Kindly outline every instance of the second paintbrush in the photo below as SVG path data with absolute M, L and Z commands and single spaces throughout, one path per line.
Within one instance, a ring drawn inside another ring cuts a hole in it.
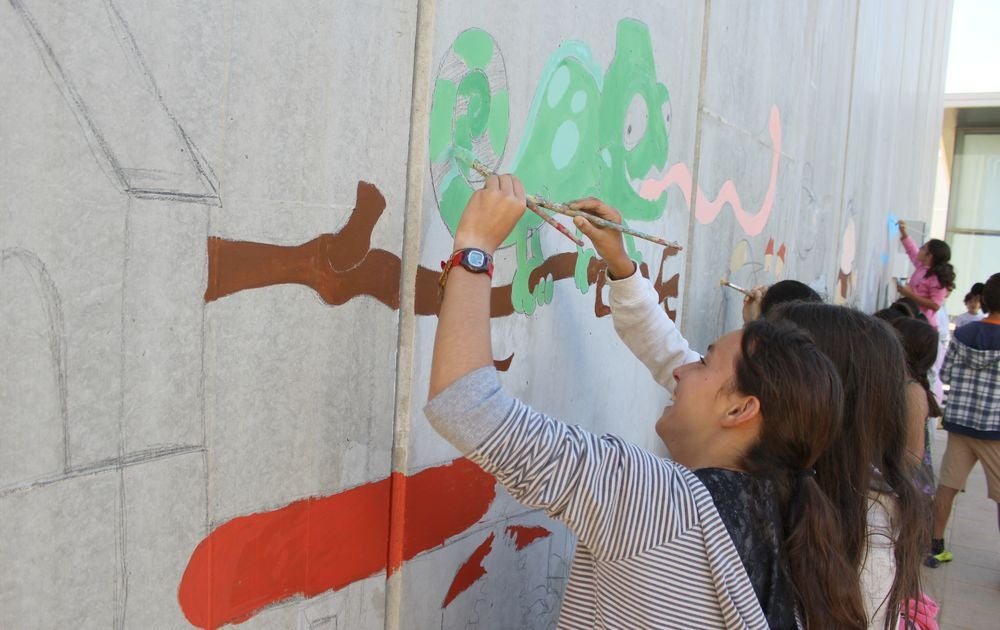
M 616 230 L 666 247 L 670 247 L 679 251 L 683 249 L 678 243 L 667 241 L 657 236 L 642 232 L 583 211 L 576 210 L 565 204 L 557 203 L 533 194 L 526 194 L 529 205 L 533 204 L 551 211 L 573 217 L 579 216 L 586 219 L 595 225 Z M 498 175 L 496 173 L 484 165 L 469 152 L 458 147 L 454 147 L 453 155 L 485 177 Z M 557 224 L 560 228 L 564 226 Z
M 539 206 L 558 213 L 573 217 L 579 216 L 586 219 L 595 225 L 616 230 L 666 247 L 670 247 L 679 251 L 683 249 L 678 243 L 669 241 L 657 236 L 642 232 L 583 211 L 576 210 L 565 204 L 557 203 L 538 196 L 529 194 L 526 198 Z

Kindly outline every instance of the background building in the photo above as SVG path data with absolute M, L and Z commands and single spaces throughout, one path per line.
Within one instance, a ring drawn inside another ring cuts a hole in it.
M 952 262 L 956 269 L 956 288 L 947 301 L 948 313 L 953 316 L 965 311 L 962 300 L 971 285 L 1000 270 L 1000 40 L 995 36 L 1000 21 L 1000 4 L 987 0 L 955 0 L 945 87 L 944 114 L 931 234 L 948 242 L 952 249 Z

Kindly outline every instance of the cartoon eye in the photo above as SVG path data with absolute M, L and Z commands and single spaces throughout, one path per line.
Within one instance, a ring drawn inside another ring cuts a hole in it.
M 628 152 L 634 149 L 645 134 L 647 129 L 649 113 L 647 103 L 641 94 L 635 94 L 632 99 L 626 112 L 623 130 L 623 145 Z
M 664 122 L 665 127 L 665 131 L 669 134 L 671 124 L 671 120 L 672 110 L 670 100 L 663 102 L 662 109 L 662 114 Z

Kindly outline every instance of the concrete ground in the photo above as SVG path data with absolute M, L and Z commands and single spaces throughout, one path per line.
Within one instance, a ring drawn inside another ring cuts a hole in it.
M 939 622 L 942 630 L 976 630 L 1000 628 L 1000 535 L 997 524 L 997 504 L 987 498 L 985 474 L 978 463 L 967 480 L 966 491 L 958 494 L 945 536 L 946 548 L 954 553 L 954 560 L 935 569 L 923 568 L 923 589 L 940 605 Z M 936 474 L 940 467 L 940 461 L 946 446 L 947 432 L 935 429 L 932 433 L 932 450 Z

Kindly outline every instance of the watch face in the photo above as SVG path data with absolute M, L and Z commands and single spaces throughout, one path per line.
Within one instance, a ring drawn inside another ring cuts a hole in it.
M 466 260 L 470 267 L 481 269 L 486 267 L 486 260 L 485 255 L 482 251 L 476 250 L 471 250 L 466 252 Z

